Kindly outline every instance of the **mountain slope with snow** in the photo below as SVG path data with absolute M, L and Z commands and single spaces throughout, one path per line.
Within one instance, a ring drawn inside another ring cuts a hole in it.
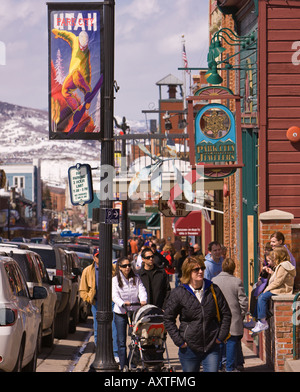
M 60 181 L 67 177 L 68 173 L 68 167 L 75 165 L 77 163 L 87 163 L 94 167 L 99 165 L 100 161 L 100 142 L 93 140 L 49 140 L 48 127 L 48 112 L 40 110 L 22 107 L 4 102 L 0 102 L 0 164 L 27 162 L 36 159 L 40 159 L 41 163 L 41 175 L 43 180 Z M 142 123 L 135 123 L 127 121 L 133 131 L 143 132 L 145 127 Z M 117 117 L 117 120 L 120 124 L 122 119 Z

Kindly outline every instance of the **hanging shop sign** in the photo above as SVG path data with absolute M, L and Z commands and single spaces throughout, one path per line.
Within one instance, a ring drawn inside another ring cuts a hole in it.
M 103 112 L 102 108 L 103 96 L 103 77 L 104 73 L 103 64 L 103 5 L 99 3 L 48 3 L 49 78 L 49 139 L 99 139 L 103 128 Z
M 82 165 L 78 163 L 74 166 L 70 167 L 68 171 L 69 185 L 71 201 L 73 205 L 83 205 L 87 204 L 92 203 L 93 199 L 93 193 L 92 180 L 91 169 L 90 165 L 86 164 L 82 164 Z
M 203 88 L 197 91 L 195 95 L 187 98 L 188 102 L 188 130 L 190 137 L 190 162 L 192 167 L 199 165 L 204 165 L 204 176 L 222 178 L 232 175 L 238 168 L 243 168 L 242 157 L 241 126 L 241 116 L 240 97 L 234 95 L 228 88 L 211 86 Z M 235 100 L 235 115 L 225 105 L 218 103 L 213 103 L 217 100 L 219 101 L 230 100 Z M 197 103 L 200 101 L 209 101 L 207 105 L 202 106 Z M 195 110 L 197 114 L 194 116 Z
M 178 217 L 184 217 L 186 216 L 191 212 L 186 209 L 186 203 L 187 201 L 184 197 L 183 200 L 174 200 L 175 205 L 176 209 L 176 214 L 174 215 L 171 210 L 171 209 L 168 204 L 168 200 L 163 200 L 161 197 L 158 202 L 158 208 L 159 210 L 164 216 L 169 217 L 173 217 L 177 216 Z
M 196 164 L 203 163 L 236 162 L 236 145 L 235 124 L 235 120 L 233 115 L 228 108 L 220 104 L 210 104 L 207 105 L 199 111 L 195 119 L 195 137 L 196 159 Z

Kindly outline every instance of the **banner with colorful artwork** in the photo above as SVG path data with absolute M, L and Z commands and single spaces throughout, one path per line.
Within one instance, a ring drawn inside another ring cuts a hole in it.
M 103 126 L 103 66 L 103 3 L 48 3 L 49 57 L 49 135 L 50 139 L 100 139 Z

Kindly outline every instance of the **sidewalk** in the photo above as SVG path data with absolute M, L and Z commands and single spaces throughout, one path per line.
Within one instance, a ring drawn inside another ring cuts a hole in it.
M 261 359 L 260 359 L 248 348 L 243 344 L 242 345 L 245 361 L 243 373 L 254 372 L 272 372 Z M 94 338 L 95 337 L 91 336 L 82 354 L 74 368 L 72 372 L 90 372 L 90 367 L 94 360 L 95 354 Z M 178 347 L 176 347 L 171 339 L 167 336 L 167 347 L 171 366 L 174 367 L 176 372 L 182 372 L 180 363 L 178 357 Z

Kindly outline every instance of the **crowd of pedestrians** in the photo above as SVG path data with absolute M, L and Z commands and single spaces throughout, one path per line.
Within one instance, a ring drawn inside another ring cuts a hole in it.
M 122 370 L 128 363 L 126 348 L 127 324 L 126 310 L 135 311 L 134 302 L 141 305 L 152 304 L 163 310 L 165 327 L 170 337 L 178 348 L 179 359 L 184 372 L 199 371 L 201 366 L 206 373 L 219 371 L 236 372 L 243 368 L 244 361 L 241 342 L 246 327 L 256 334 L 268 328 L 268 304 L 271 297 L 278 294 L 288 294 L 292 292 L 296 273 L 295 260 L 284 243 L 284 235 L 280 232 L 274 232 L 265 246 L 265 255 L 261 268 L 261 272 L 250 296 L 250 305 L 241 280 L 235 276 L 236 265 L 233 259 L 227 256 L 227 248 L 215 240 L 208 245 L 207 253 L 204 255 L 199 244 L 191 245 L 177 240 L 172 244 L 162 239 L 153 238 L 145 240 L 141 236 L 130 240 L 128 246 L 128 256 L 120 258 L 113 270 L 112 289 L 114 354 Z M 97 339 L 96 303 L 97 293 L 98 252 L 95 252 L 93 264 L 83 271 L 80 287 L 80 296 L 91 305 L 94 318 L 95 343 Z M 245 316 L 250 313 L 253 319 L 249 322 L 245 322 Z M 171 290 L 170 282 L 174 279 L 175 288 Z M 179 325 L 177 320 L 179 315 Z

